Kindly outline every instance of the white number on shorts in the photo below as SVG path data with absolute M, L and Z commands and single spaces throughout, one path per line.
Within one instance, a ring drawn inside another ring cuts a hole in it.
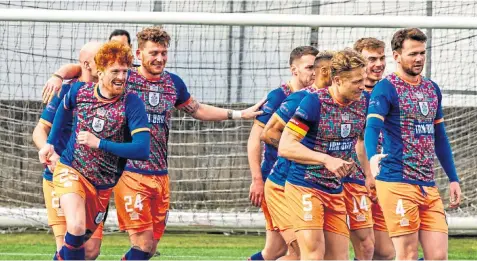
M 402 199 L 399 199 L 397 202 L 396 210 L 396 214 L 401 215 L 401 217 L 404 217 L 405 215 L 405 210 L 403 206 L 403 202 Z
M 55 209 L 59 208 L 60 206 L 59 199 L 60 198 L 56 197 L 56 192 L 54 191 L 51 192 L 52 200 L 51 199 L 52 203 L 51 201 L 52 205 L 52 208 Z
M 303 210 L 306 211 L 311 211 L 312 209 L 312 203 L 309 199 L 313 196 L 310 194 L 306 194 L 302 196 Z
M 133 212 L 134 209 L 129 207 L 132 205 L 132 196 L 125 196 L 124 198 L 125 202 L 125 206 L 126 212 Z M 135 198 L 134 207 L 140 211 L 142 211 L 143 207 L 142 200 L 140 194 L 137 194 Z
M 70 187 L 72 186 L 72 182 L 70 181 L 75 181 L 79 180 L 79 178 L 76 174 L 72 173 L 69 172 L 68 169 L 63 169 L 61 173 L 59 175 L 59 182 L 63 184 L 64 187 Z
M 363 210 L 368 211 L 368 207 L 366 197 L 365 195 L 362 195 L 360 201 L 360 203 L 359 208 Z M 358 213 L 359 211 L 357 205 L 356 199 L 354 197 L 353 199 L 353 203 L 354 207 L 353 209 L 353 213 Z

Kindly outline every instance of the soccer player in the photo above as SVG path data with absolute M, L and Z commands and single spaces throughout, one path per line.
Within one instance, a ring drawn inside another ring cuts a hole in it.
M 118 41 L 128 45 L 131 47 L 131 40 L 129 32 L 125 30 L 120 29 L 116 29 L 110 34 L 109 39 L 111 41 Z
M 325 50 L 326 51 L 321 51 L 316 57 L 314 62 L 315 74 L 314 88 L 319 89 L 331 86 L 332 83 L 331 78 L 330 66 L 332 57 L 333 57 L 334 53 L 333 51 Z
M 128 73 L 127 90 L 137 93 L 146 105 L 146 111 L 151 130 L 150 158 L 146 161 L 140 161 L 128 160 L 125 170 L 114 190 L 120 230 L 128 230 L 132 247 L 124 256 L 123 259 L 130 260 L 148 260 L 156 251 L 157 245 L 165 230 L 169 207 L 169 180 L 167 166 L 167 145 L 172 114 L 174 107 L 183 111 L 195 118 L 201 120 L 216 121 L 230 119 L 251 119 L 261 114 L 257 109 L 262 105 L 262 101 L 247 109 L 240 111 L 234 111 L 220 108 L 200 103 L 190 95 L 185 84 L 180 77 L 165 70 L 168 54 L 168 49 L 171 39 L 168 33 L 160 27 L 148 27 L 137 33 L 138 47 L 136 54 L 141 63 L 140 68 L 131 68 Z M 77 74 L 77 66 L 69 64 L 61 69 L 71 75 Z
M 267 100 L 262 107 L 264 113 L 256 118 L 251 130 L 247 145 L 248 155 L 248 159 L 251 171 L 252 179 L 249 196 L 253 205 L 262 208 L 266 222 L 266 242 L 263 250 L 252 255 L 248 260 L 274 260 L 286 254 L 287 247 L 292 241 L 283 240 L 277 229 L 282 230 L 273 221 L 268 210 L 266 200 L 264 200 L 264 183 L 277 158 L 277 149 L 278 143 L 273 145 L 265 144 L 263 154 L 263 159 L 260 165 L 262 153 L 260 137 L 264 127 L 286 97 L 295 92 L 311 85 L 314 81 L 314 70 L 313 66 L 315 57 L 318 53 L 317 49 L 311 46 L 301 46 L 296 48 L 290 53 L 289 64 L 292 76 L 289 82 L 271 91 L 267 96 Z M 290 248 L 289 252 L 291 259 L 297 259 L 296 255 L 298 246 L 294 241 L 295 247 Z
M 74 116 L 72 134 L 64 151 L 54 171 L 53 177 L 54 189 L 60 200 L 60 205 L 63 210 L 66 222 L 66 233 L 63 246 L 58 255 L 58 259 L 75 260 L 85 260 L 84 242 L 89 239 L 92 234 L 103 220 L 111 192 L 124 167 L 125 162 L 123 158 L 146 160 L 149 156 L 150 136 L 144 104 L 135 93 L 125 92 L 126 78 L 128 70 L 132 63 L 133 56 L 129 47 L 119 42 L 113 41 L 102 45 L 95 57 L 99 80 L 98 84 L 79 82 L 72 86 L 69 92 L 65 96 L 58 110 L 46 145 L 40 151 L 40 162 L 45 163 L 54 152 L 54 148 L 58 143 L 58 139 L 61 135 L 61 130 L 66 127 L 66 119 Z M 129 134 L 132 142 L 124 142 Z
M 346 49 L 336 53 L 332 59 L 331 67 L 332 85 L 328 87 L 309 94 L 304 97 L 294 115 L 287 124 L 282 134 L 278 150 L 279 155 L 290 160 L 289 172 L 285 186 L 285 192 L 292 217 L 292 221 L 299 246 L 302 260 L 339 259 L 344 260 L 348 258 L 348 249 L 349 233 L 346 221 L 346 209 L 341 179 L 349 175 L 362 176 L 364 172 L 355 163 L 358 159 L 355 147 L 363 133 L 368 102 L 367 94 L 364 90 L 365 68 L 365 60 L 356 52 L 350 49 Z
M 60 95 L 53 98 L 51 102 L 47 104 L 41 115 L 38 123 L 33 132 L 33 141 L 39 150 L 46 144 L 57 109 L 63 97 L 69 90 L 72 84 L 77 81 L 86 82 L 97 82 L 97 76 L 96 69 L 92 70 L 91 68 L 95 68 L 94 64 L 89 65 L 89 61 L 94 62 L 94 57 L 101 45 L 99 42 L 89 42 L 82 47 L 79 54 L 79 59 L 81 66 L 82 73 L 80 77 L 64 84 Z M 66 224 L 63 211 L 60 207 L 59 199 L 53 189 L 53 172 L 54 166 L 49 165 L 43 172 L 43 190 L 48 219 L 48 224 L 52 229 L 55 238 L 58 252 L 62 248 L 66 229 Z M 85 245 L 86 260 L 95 260 L 99 254 L 102 236 L 103 224 L 100 225 L 91 238 Z M 67 128 L 62 129 L 58 143 L 55 149 L 60 156 L 66 146 L 71 134 L 72 121 L 68 121 Z
M 362 55 L 366 59 L 367 63 L 366 69 L 367 75 L 365 81 L 366 91 L 370 94 L 377 82 L 381 80 L 386 66 L 385 47 L 385 43 L 375 38 L 369 37 L 357 40 L 354 45 L 354 49 Z M 381 209 L 378 203 L 375 201 L 371 203 L 371 210 L 374 223 L 373 227 L 374 237 L 375 238 L 373 260 L 391 260 L 395 258 L 395 253 L 393 245 L 388 233 L 383 214 Z M 355 250 L 356 256 L 363 256 L 362 252 L 357 254 L 356 251 L 362 249 L 370 251 L 370 249 L 365 245 L 369 242 L 366 237 L 361 237 L 365 240 L 359 242 L 353 241 L 353 233 L 351 233 L 353 246 Z M 378 147 L 378 151 L 381 151 L 382 143 L 382 134 L 380 134 L 380 141 Z M 356 229 L 351 222 L 351 230 Z M 373 195 L 375 198 L 375 188 L 373 188 Z
M 387 227 L 396 252 L 396 260 L 416 260 L 418 256 L 418 245 L 420 241 L 426 260 L 447 260 L 448 242 L 448 228 L 443 204 L 435 183 L 434 170 L 434 154 L 436 154 L 450 181 L 451 207 L 456 207 L 460 204 L 461 192 L 450 145 L 445 131 L 441 101 L 442 95 L 437 84 L 421 75 L 425 62 L 426 43 L 427 37 L 422 31 L 416 28 L 398 30 L 393 36 L 391 43 L 394 58 L 397 63 L 397 70 L 378 83 L 371 94 L 365 137 L 366 149 L 373 175 L 377 175 L 376 187 L 378 199 L 384 215 Z M 381 130 L 384 135 L 384 154 L 377 154 L 378 137 Z M 379 163 L 381 167 L 378 175 Z

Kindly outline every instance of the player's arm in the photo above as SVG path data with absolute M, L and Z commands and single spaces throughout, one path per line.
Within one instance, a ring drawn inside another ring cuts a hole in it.
M 185 84 L 180 77 L 174 74 L 170 74 L 172 79 L 174 82 L 177 92 L 177 100 L 175 105 L 177 109 L 179 109 L 192 116 L 193 118 L 205 121 L 218 121 L 230 119 L 251 119 L 263 113 L 261 111 L 257 111 L 260 106 L 265 102 L 265 98 L 253 106 L 247 109 L 240 111 L 233 110 L 221 108 L 201 103 L 191 96 Z
M 299 93 L 294 93 L 284 100 L 283 102 L 273 115 L 269 121 L 264 128 L 261 136 L 261 140 L 268 144 L 272 145 L 278 148 L 279 142 L 283 131 L 287 123 L 293 116 L 295 112 L 301 101 L 306 94 L 305 92 L 297 92 Z
M 63 80 L 73 79 L 81 76 L 81 66 L 78 64 L 66 64 L 61 67 L 56 71 L 52 75 L 45 84 L 42 91 L 42 99 L 44 103 L 50 102 L 53 97 L 55 93 L 59 93 L 60 92 Z
M 35 144 L 38 149 L 40 149 L 46 144 L 48 136 L 50 132 L 55 115 L 58 107 L 61 102 L 62 98 L 65 95 L 60 95 L 60 97 L 56 96 L 52 99 L 52 101 L 47 104 L 42 113 L 39 121 L 34 129 L 32 137 Z
M 377 149 L 379 140 L 379 136 L 384 126 L 385 117 L 389 114 L 393 99 L 397 101 L 397 94 L 391 83 L 386 80 L 381 80 L 375 87 L 371 95 L 368 107 L 366 124 L 364 138 L 364 143 L 366 155 L 369 161 L 371 173 L 374 177 L 378 175 L 379 169 L 379 161 L 387 155 L 377 153 Z
M 109 140 L 97 138 L 94 134 L 87 132 L 80 132 L 78 135 L 78 143 L 87 145 L 92 148 L 98 148 L 123 158 L 138 160 L 145 160 L 149 159 L 150 151 L 150 133 L 144 102 L 135 94 L 129 93 L 127 97 L 126 112 L 126 116 L 129 130 L 131 130 L 132 142 L 114 142 Z
M 260 139 L 264 142 L 277 148 L 279 144 L 282 133 L 286 125 L 286 124 L 275 112 L 267 124 L 265 126 L 260 136 Z
M 365 177 L 365 186 L 368 192 L 368 196 L 372 201 L 376 201 L 375 185 L 375 181 L 373 176 L 371 172 L 370 165 L 368 159 L 366 155 L 366 151 L 364 145 L 364 141 L 363 137 L 359 137 L 357 143 L 355 147 L 358 159 L 361 167 L 362 167 Z
M 433 83 L 436 88 L 438 96 L 438 107 L 436 115 L 434 122 L 435 136 L 435 140 L 434 142 L 436 155 L 444 170 L 449 179 L 451 186 L 450 190 L 451 196 L 451 208 L 456 207 L 460 204 L 461 192 L 459 182 L 459 178 L 456 169 L 451 147 L 445 128 L 443 112 L 441 103 L 442 97 L 440 90 L 437 84 Z
M 261 167 L 261 150 L 262 148 L 260 140 L 260 135 L 263 130 L 263 124 L 255 122 L 252 127 L 248 140 L 247 145 L 247 151 L 248 161 L 250 168 L 252 178 L 252 182 L 250 187 L 249 196 L 250 200 L 254 206 L 260 206 L 263 200 L 264 184 L 262 176 Z

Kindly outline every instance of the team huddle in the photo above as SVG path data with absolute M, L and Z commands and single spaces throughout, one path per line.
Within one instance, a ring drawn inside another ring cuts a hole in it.
M 436 187 L 434 173 L 434 154 L 438 158 L 450 181 L 451 207 L 459 206 L 461 192 L 451 150 L 443 122 L 442 95 L 436 83 L 420 75 L 425 64 L 426 35 L 417 28 L 397 30 L 391 41 L 393 57 L 397 64 L 396 72 L 382 78 L 385 67 L 385 43 L 375 38 L 361 38 L 350 48 L 337 51 L 319 51 L 310 46 L 297 47 L 291 52 L 289 63 L 292 76 L 288 82 L 269 93 L 261 115 L 257 116 L 248 140 L 248 155 L 252 178 L 250 199 L 254 205 L 262 208 L 266 222 L 266 242 L 263 250 L 251 256 L 248 260 L 349 260 L 348 249 L 351 240 L 356 260 L 417 260 L 419 242 L 422 246 L 425 260 L 447 260 L 447 238 L 448 228 L 443 204 Z
M 420 75 L 424 66 L 426 36 L 417 28 L 398 30 L 391 41 L 393 56 L 397 63 L 396 72 L 382 78 L 385 67 L 384 42 L 374 38 L 362 38 L 355 43 L 354 48 L 337 51 L 320 51 L 310 46 L 297 47 L 290 54 L 291 79 L 253 106 L 241 111 L 228 110 L 200 103 L 190 94 L 186 85 L 179 76 L 165 70 L 171 37 L 160 27 L 148 27 L 137 33 L 138 46 L 135 54 L 140 63 L 134 66 L 130 34 L 123 30 L 113 31 L 107 43 L 89 42 L 80 50 L 79 63 L 65 65 L 55 72 L 45 86 L 43 98 L 49 100 L 33 133 L 33 139 L 39 150 L 40 162 L 45 165 L 43 188 L 49 223 L 55 235 L 57 248 L 53 260 L 95 260 L 99 255 L 109 200 L 113 191 L 120 230 L 128 231 L 131 247 L 121 260 L 149 260 L 155 252 L 166 227 L 169 207 L 169 185 L 167 151 L 170 125 L 174 107 L 199 120 L 212 121 L 246 119 L 255 119 L 247 146 L 252 179 L 250 198 L 253 205 L 261 207 L 265 216 L 267 233 L 265 249 L 251 256 L 249 260 L 348 260 L 348 243 L 351 238 L 356 260 L 418 259 L 418 243 L 423 247 L 425 260 L 447 259 L 447 226 L 444 207 L 434 181 L 434 154 L 438 158 L 450 180 L 451 208 L 459 205 L 461 192 L 451 150 L 444 126 L 440 90 L 436 83 Z

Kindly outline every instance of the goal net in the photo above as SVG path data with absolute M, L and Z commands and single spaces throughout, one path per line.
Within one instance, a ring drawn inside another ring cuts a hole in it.
M 34 127 L 44 106 L 40 100 L 42 87 L 50 75 L 63 64 L 77 62 L 80 46 L 91 40 L 106 41 L 113 29 L 125 29 L 131 33 L 133 46 L 137 46 L 135 35 L 141 28 L 152 24 L 102 23 L 71 23 L 0 21 L 0 224 L 9 227 L 22 226 L 47 227 L 42 191 L 42 170 L 31 136 Z M 350 47 L 360 37 L 375 37 L 386 42 L 387 67 L 386 74 L 396 69 L 389 46 L 392 35 L 398 28 L 310 27 L 186 25 L 163 24 L 172 37 L 167 68 L 183 78 L 193 96 L 202 102 L 225 107 L 243 108 L 259 100 L 271 90 L 287 80 L 290 74 L 287 63 L 289 54 L 294 47 L 313 44 L 320 50 Z M 169 147 L 169 160 L 171 184 L 171 225 L 262 229 L 265 224 L 260 210 L 251 206 L 248 199 L 250 176 L 246 152 L 246 144 L 252 121 L 199 122 L 177 111 L 173 119 Z M 477 139 L 471 136 L 477 132 L 477 39 L 477 30 L 463 29 L 426 29 L 429 37 L 425 73 L 438 83 L 442 89 L 447 131 L 451 142 L 464 196 L 462 205 L 458 210 L 450 212 L 452 218 L 473 217 L 477 212 L 476 186 L 477 174 Z M 0 9 L 47 9 L 105 11 L 250 13 L 341 15 L 374 15 L 378 19 L 384 19 L 388 16 L 477 16 L 477 3 L 472 1 L 378 1 L 372 0 L 352 1 L 288 0 L 262 1 L 124 1 L 111 0 L 97 1 L 0 1 Z M 436 165 L 439 188 L 444 202 L 448 205 L 448 181 L 439 164 Z M 115 226 L 117 221 L 114 214 L 108 219 L 107 226 Z M 451 228 L 459 229 L 460 219 L 451 222 Z

